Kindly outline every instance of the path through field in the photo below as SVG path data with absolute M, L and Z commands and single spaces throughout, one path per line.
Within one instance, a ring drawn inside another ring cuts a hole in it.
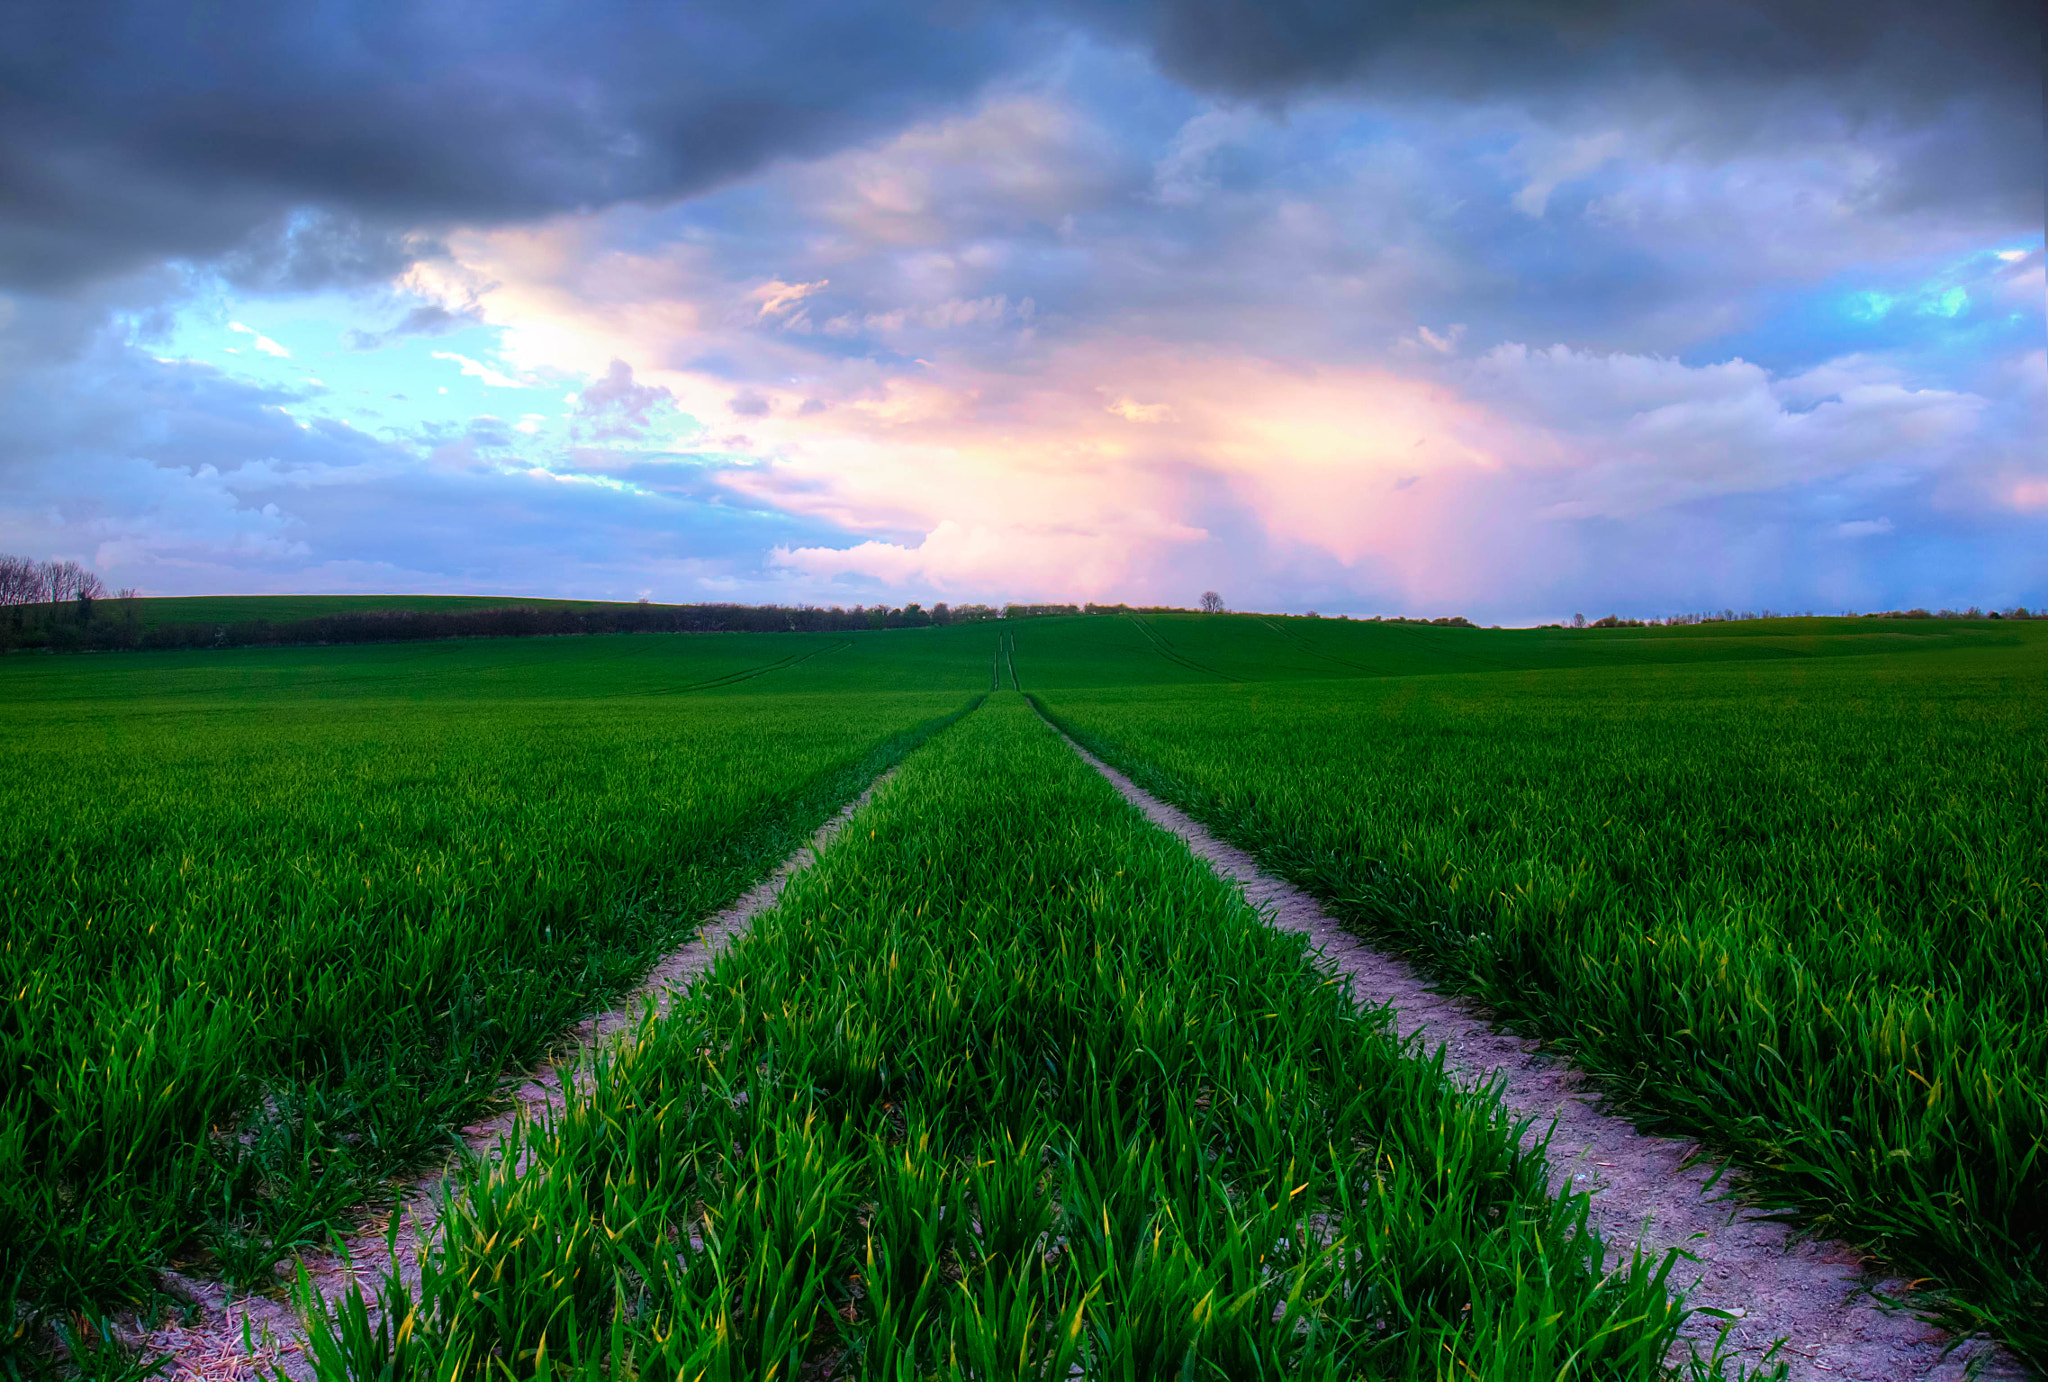
M 462 1141 L 469 1155 L 490 1159 L 516 1121 L 563 1107 L 563 1079 L 585 1066 L 600 1045 L 638 1024 L 650 1010 L 664 1012 L 754 919 L 774 905 L 792 876 L 811 865 L 849 821 L 898 770 L 893 766 L 879 775 L 767 878 L 704 923 L 695 940 L 664 957 L 624 1001 L 564 1032 L 564 1051 L 533 1070 L 510 1096 L 512 1105 L 494 1119 L 462 1129 Z M 170 1356 L 162 1375 L 169 1382 L 225 1382 L 229 1379 L 270 1378 L 275 1370 L 297 1380 L 314 1376 L 303 1351 L 303 1324 L 292 1305 L 260 1295 L 231 1300 L 220 1283 L 196 1281 L 165 1272 L 165 1290 L 197 1307 L 201 1318 L 189 1325 L 170 1324 L 132 1341 L 147 1357 Z M 408 1186 L 398 1207 L 362 1226 L 344 1245 L 345 1251 L 303 1256 L 299 1264 L 319 1294 L 332 1303 L 359 1280 L 367 1288 L 386 1278 L 395 1260 L 410 1283 L 417 1284 L 416 1250 L 436 1226 L 446 1168 L 424 1174 Z M 388 1233 L 393 1215 L 399 1219 L 395 1238 Z
M 1363 945 L 1305 892 L 1260 870 L 1256 861 L 1067 739 L 1071 747 L 1156 825 L 1176 835 L 1284 929 L 1305 933 L 1346 976 L 1361 1004 L 1392 1006 L 1400 1036 L 1422 1030 L 1430 1050 L 1446 1047 L 1446 1066 L 1474 1085 L 1499 1080 L 1507 1108 L 1533 1121 L 1532 1139 L 1550 1132 L 1550 1157 L 1560 1184 L 1590 1191 L 1594 1221 L 1614 1252 L 1635 1245 L 1653 1257 L 1678 1247 L 1698 1259 L 1673 1274 L 1688 1303 L 1735 1317 L 1722 1347 L 1752 1366 L 1775 1352 L 1795 1381 L 1841 1378 L 1870 1382 L 1915 1382 L 1919 1379 L 2024 1379 L 2030 1375 L 2014 1358 L 1982 1341 L 1956 1342 L 1934 1325 L 1881 1305 L 1873 1295 L 1903 1296 L 1906 1283 L 1872 1277 L 1845 1244 L 1802 1240 L 1786 1225 L 1734 1197 L 1742 1179 L 1700 1159 L 1694 1144 L 1640 1134 L 1627 1120 L 1599 1111 L 1597 1091 L 1532 1041 L 1499 1030 L 1477 1006 L 1437 994 L 1409 964 Z M 1687 1333 L 1703 1352 L 1712 1348 L 1724 1320 L 1703 1314 L 1694 1318 Z

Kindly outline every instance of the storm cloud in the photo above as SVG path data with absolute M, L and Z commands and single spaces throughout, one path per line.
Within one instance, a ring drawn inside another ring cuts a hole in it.
M 19 0 L 6 6 L 0 65 L 0 269 L 12 283 L 40 287 L 172 256 L 207 257 L 240 250 L 245 273 L 301 284 L 322 276 L 378 277 L 408 255 L 404 237 L 417 228 L 456 221 L 496 223 L 639 198 L 676 198 L 780 157 L 819 153 L 967 94 L 1018 55 L 1017 24 L 999 17 L 936 23 L 924 6 L 853 7 L 817 0 L 652 6 L 634 3 L 469 4 L 453 0 L 370 0 L 346 5 L 240 0 L 191 7 L 122 0 L 60 5 Z M 325 212 L 308 227 L 289 218 L 300 207 Z
M 384 279 L 433 246 L 432 231 L 451 224 L 505 224 L 625 202 L 674 200 L 747 174 L 779 158 L 809 157 L 892 132 L 966 98 L 1045 52 L 1063 28 L 1148 49 L 1169 74 L 1198 90 L 1275 103 L 1302 91 L 1348 87 L 1385 97 L 1627 104 L 1702 110 L 1671 137 L 1692 142 L 1753 136 L 1794 102 L 1818 101 L 1862 128 L 1939 116 L 1955 133 L 1920 152 L 1914 178 L 1893 181 L 1896 198 L 2040 194 L 2040 8 L 2026 0 L 1728 3 L 1699 0 L 1385 0 L 1166 0 L 1037 6 L 772 0 L 657 6 L 611 0 L 530 4 L 362 0 L 344 5 L 247 0 L 175 7 L 144 0 L 10 0 L 0 61 L 0 281 L 39 290 L 172 257 L 220 259 L 232 280 L 273 291 Z

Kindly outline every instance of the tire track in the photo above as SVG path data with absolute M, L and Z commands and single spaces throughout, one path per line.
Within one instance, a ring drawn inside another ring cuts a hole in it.
M 1242 680 L 1198 662 L 1177 652 L 1165 638 L 1134 613 L 1125 615 L 1159 654 L 1169 661 L 1184 668 L 1219 678 L 1223 681 L 1235 683 Z
M 861 809 L 894 777 L 901 763 L 884 770 L 771 874 L 703 924 L 694 940 L 660 959 L 639 986 L 609 1010 L 584 1019 L 562 1035 L 564 1050 L 530 1070 L 511 1095 L 510 1109 L 461 1131 L 462 1152 L 404 1186 L 397 1208 L 371 1217 L 333 1251 L 302 1255 L 296 1263 L 314 1290 L 331 1303 L 359 1282 L 367 1295 L 395 1264 L 417 1285 L 417 1250 L 431 1236 L 438 1218 L 440 1194 L 451 1173 L 465 1158 L 490 1159 L 500 1139 L 518 1120 L 563 1107 L 565 1079 L 586 1065 L 600 1045 L 633 1028 L 650 1013 L 664 1012 L 757 917 L 775 904 L 791 877 L 811 865 Z M 225 1382 L 281 1376 L 303 1382 L 313 1375 L 303 1350 L 303 1322 L 294 1306 L 267 1296 L 231 1297 L 224 1286 L 165 1271 L 158 1274 L 164 1292 L 198 1311 L 199 1321 L 130 1334 L 124 1342 L 147 1357 L 169 1356 L 161 1375 L 170 1382 Z
M 1750 1186 L 1738 1170 L 1708 1161 L 1697 1143 L 1640 1134 L 1628 1120 L 1603 1112 L 1598 1090 L 1538 1043 L 1499 1030 L 1479 1005 L 1439 994 L 1408 963 L 1365 946 L 1305 892 L 1263 872 L 1249 854 L 1219 839 L 1183 812 L 1151 796 L 1075 742 L 1030 698 L 1050 727 L 1154 824 L 1176 835 L 1218 874 L 1234 882 L 1273 925 L 1307 935 L 1365 1006 L 1390 1006 L 1401 1039 L 1419 1031 L 1427 1049 L 1445 1048 L 1445 1066 L 1469 1087 L 1498 1082 L 1512 1116 L 1534 1120 L 1526 1141 L 1546 1138 L 1555 1189 L 1588 1192 L 1592 1219 L 1613 1255 L 1636 1249 L 1659 1258 L 1674 1248 L 1687 1255 L 1672 1276 L 1689 1303 L 1718 1313 L 1695 1315 L 1684 1334 L 1704 1355 L 1714 1350 L 1725 1323 L 1721 1352 L 1750 1365 L 1781 1361 L 1799 1382 L 1843 1377 L 1868 1382 L 1956 1382 L 1972 1377 L 2021 1382 L 2032 1374 L 2010 1354 L 1981 1338 L 1960 1339 L 1877 1298 L 1909 1295 L 1908 1282 L 1869 1274 L 1859 1252 L 1841 1243 L 1803 1239 L 1767 1205 L 1737 1198 Z
M 731 685 L 775 671 L 789 669 L 825 653 L 838 651 L 852 646 L 851 641 L 843 641 L 800 654 L 794 654 L 781 660 L 703 681 L 670 688 L 661 688 L 643 694 L 654 695 L 673 695 Z
M 1303 637 L 1271 619 L 1261 617 L 1259 622 L 1269 629 L 1300 653 L 1346 669 L 1373 676 L 1383 675 L 1382 671 L 1316 649 Z

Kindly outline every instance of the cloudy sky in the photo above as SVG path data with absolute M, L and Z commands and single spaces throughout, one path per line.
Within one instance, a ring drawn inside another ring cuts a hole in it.
M 2048 420 L 2042 42 L 2035 0 L 1070 0 L 755 0 L 686 4 L 471 0 L 0 0 L 0 551 L 77 559 L 144 592 L 427 591 L 831 603 L 1095 599 L 1188 604 L 1213 587 L 1238 608 L 1437 614 L 1516 623 L 1574 613 L 2048 603 Z

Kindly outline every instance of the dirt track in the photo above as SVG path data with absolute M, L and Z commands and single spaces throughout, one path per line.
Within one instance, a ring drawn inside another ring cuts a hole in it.
M 1718 1169 L 1690 1142 L 1642 1135 L 1627 1120 L 1604 1113 L 1590 1084 L 1536 1043 L 1504 1032 L 1476 1005 L 1436 993 L 1409 964 L 1365 946 L 1300 889 L 1263 872 L 1249 854 L 1220 840 L 1184 813 L 1147 794 L 1069 739 L 1070 746 L 1158 826 L 1178 836 L 1283 929 L 1305 933 L 1342 973 L 1362 1003 L 1391 1006 L 1402 1037 L 1421 1029 L 1430 1048 L 1447 1047 L 1447 1065 L 1470 1083 L 1500 1079 L 1505 1103 L 1517 1116 L 1535 1119 L 1534 1137 L 1552 1128 L 1549 1155 L 1557 1183 L 1591 1191 L 1592 1216 L 1614 1256 L 1636 1245 L 1658 1257 L 1675 1246 L 1698 1260 L 1680 1263 L 1672 1278 L 1691 1303 L 1737 1315 L 1724 1348 L 1753 1366 L 1782 1338 L 1779 1358 L 1794 1379 L 1865 1379 L 1876 1382 L 1966 1378 L 1974 1363 L 1981 1378 L 2019 1381 L 2032 1375 L 2016 1359 L 1982 1340 L 1956 1341 L 1934 1325 L 1879 1305 L 1871 1294 L 1907 1295 L 1904 1282 L 1871 1275 L 1847 1245 L 1800 1239 L 1784 1224 L 1759 1217 L 1768 1210 L 1736 1198 L 1746 1187 L 1738 1172 L 1728 1172 L 1709 1190 Z M 1696 1315 L 1688 1332 L 1703 1352 L 1711 1348 L 1723 1321 Z
M 638 1023 L 649 1009 L 664 1011 L 758 915 L 773 905 L 791 876 L 807 867 L 849 820 L 896 772 L 891 767 L 835 815 L 770 876 L 706 922 L 694 941 L 664 957 L 617 1007 L 587 1019 L 565 1033 L 557 1056 L 531 1071 L 511 1094 L 512 1106 L 496 1118 L 462 1129 L 462 1140 L 470 1156 L 487 1157 L 518 1118 L 561 1106 L 563 1076 L 583 1063 L 599 1044 Z M 220 1285 L 163 1273 L 165 1290 L 199 1307 L 199 1321 L 131 1336 L 131 1343 L 152 1355 L 172 1356 L 163 1376 L 174 1382 L 221 1382 L 225 1379 L 269 1378 L 274 1368 L 298 1380 L 312 1377 L 302 1350 L 302 1325 L 296 1310 L 284 1302 L 261 1296 L 231 1301 Z M 388 1215 L 379 1215 L 346 1239 L 347 1257 L 330 1252 L 303 1257 L 300 1264 L 324 1297 L 336 1299 L 359 1277 L 367 1288 L 388 1273 L 392 1258 L 387 1243 Z M 410 1182 L 395 1213 L 402 1217 L 395 1247 L 400 1265 L 416 1264 L 416 1251 L 437 1220 L 437 1198 L 448 1172 L 444 1167 Z

